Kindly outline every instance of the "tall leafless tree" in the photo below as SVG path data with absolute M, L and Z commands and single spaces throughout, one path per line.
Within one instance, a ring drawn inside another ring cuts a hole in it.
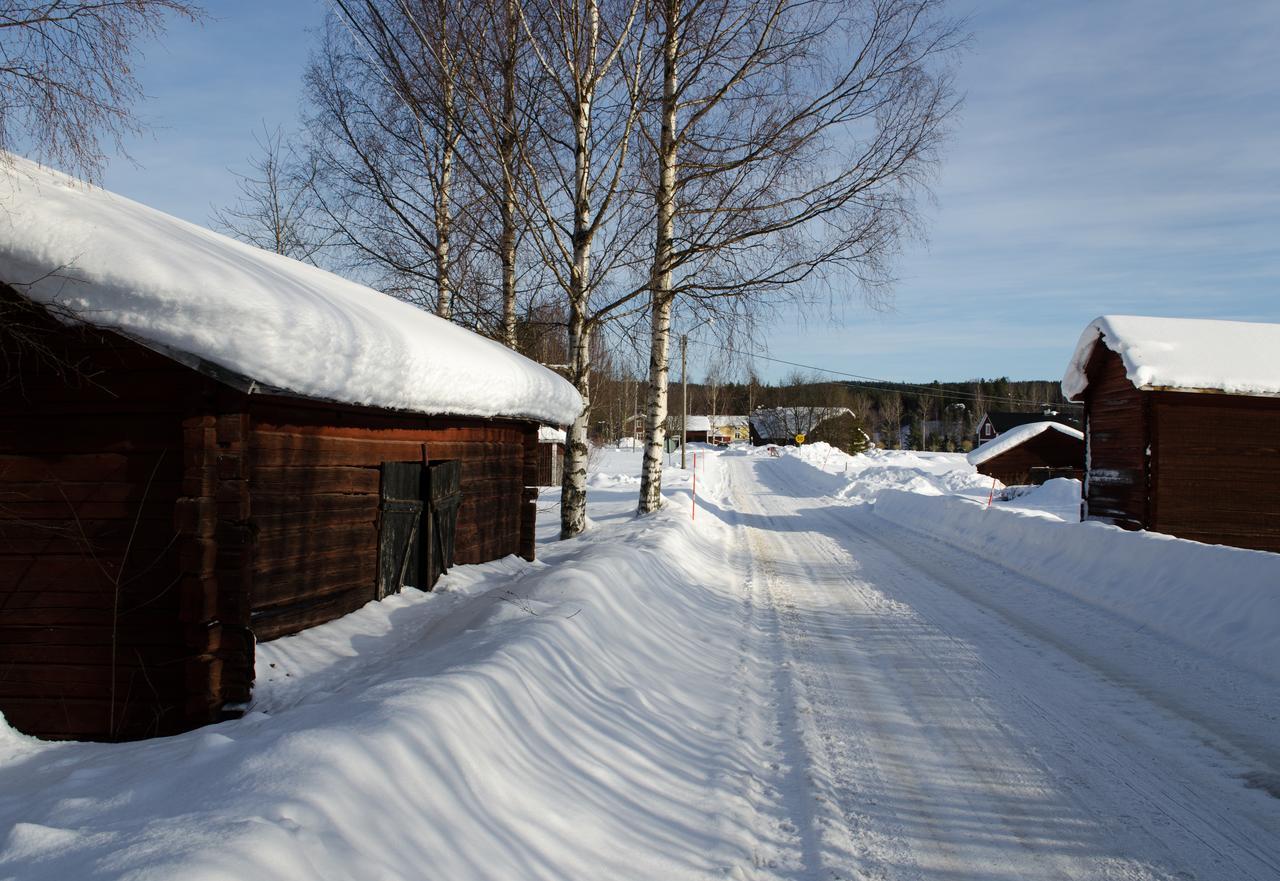
M 262 133 L 255 137 L 259 153 L 249 159 L 251 172 L 238 175 L 240 196 L 235 205 L 215 209 L 213 215 L 214 225 L 239 240 L 288 257 L 313 263 L 333 235 L 321 228 L 317 218 L 318 208 L 315 189 L 316 169 L 314 157 L 287 141 L 281 128 L 268 129 L 265 125 Z
M 626 222 L 630 187 L 628 162 L 638 111 L 636 92 L 641 43 L 635 36 L 641 0 L 550 0 L 521 6 L 521 25 L 541 75 L 537 79 L 543 109 L 533 121 L 526 148 L 520 151 L 526 172 L 528 208 L 542 232 L 535 240 L 546 268 L 565 297 L 569 344 L 567 375 L 582 396 L 582 409 L 569 430 L 561 498 L 561 537 L 570 538 L 586 529 L 586 476 L 590 404 L 591 336 L 603 322 L 630 303 L 644 288 L 611 289 L 605 282 L 625 267 L 637 230 Z M 535 165 L 530 157 L 546 156 L 545 165 Z
M 455 308 L 455 265 L 459 260 L 455 168 L 463 112 L 455 82 L 461 77 L 457 5 L 449 0 L 333 0 L 338 12 L 328 20 L 322 42 L 305 78 L 313 111 L 308 121 L 320 177 L 319 202 L 334 230 L 352 255 L 353 268 L 374 274 L 382 287 L 409 300 L 431 303 L 438 315 L 450 319 Z
M 660 73 L 647 79 L 653 112 L 646 117 L 655 186 L 654 245 L 650 284 L 652 317 L 649 408 L 639 511 L 651 511 L 661 503 L 661 457 L 672 309 L 678 295 L 705 300 L 761 296 L 840 269 L 852 274 L 867 294 L 882 290 L 899 240 L 914 222 L 914 196 L 930 166 L 954 105 L 946 59 L 962 40 L 956 25 L 941 14 L 942 0 L 653 0 L 655 55 Z
M 32 153 L 33 158 L 58 162 L 66 171 L 93 179 L 100 173 L 104 159 L 103 138 L 121 149 L 123 137 L 141 128 L 132 107 L 143 96 L 133 68 L 139 42 L 163 33 L 170 15 L 196 21 L 204 14 L 198 5 L 181 0 L 124 0 L 85 2 L 63 0 L 0 0 L 0 148 Z

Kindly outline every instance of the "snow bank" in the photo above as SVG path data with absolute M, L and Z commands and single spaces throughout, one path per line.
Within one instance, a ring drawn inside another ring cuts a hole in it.
M 918 451 L 873 449 L 851 456 L 823 441 L 796 448 L 781 448 L 784 458 L 803 462 L 838 478 L 826 492 L 835 497 L 857 503 L 873 502 L 885 489 L 903 490 L 929 495 L 964 493 L 985 497 L 991 487 L 991 478 L 978 474 L 961 453 L 938 453 Z
M 875 514 L 894 523 L 940 539 L 1160 633 L 1194 649 L 1269 677 L 1277 677 L 1276 660 L 1280 655 L 1280 555 L 1197 543 L 1154 533 L 1130 532 L 1096 522 L 1070 523 L 993 508 L 959 497 L 929 497 L 901 491 L 880 492 L 874 507 Z M 1069 489 L 1059 485 L 1048 491 L 1066 497 Z
M 39 303 L 60 303 L 91 324 L 119 331 L 176 356 L 200 358 L 265 385 L 303 396 L 431 414 L 524 417 L 560 425 L 572 423 L 582 404 L 572 385 L 553 372 L 503 346 L 403 302 L 308 265 L 239 242 L 11 155 L 0 163 L 0 279 Z
M 542 548 L 543 563 L 514 559 L 452 569 L 432 594 L 409 591 L 319 628 L 259 646 L 259 688 L 247 717 L 170 738 L 127 744 L 43 743 L 15 734 L 0 723 L 0 878 L 27 881 L 349 881 L 353 879 L 592 881 L 603 878 L 741 878 L 759 839 L 739 821 L 755 814 L 745 795 L 765 734 L 739 737 L 730 714 L 746 688 L 765 676 L 741 668 L 744 615 L 740 584 L 729 577 L 733 532 L 707 510 L 693 523 L 680 499 L 650 517 L 634 518 L 635 492 L 618 493 L 626 517 L 615 527 Z M 640 455 L 614 451 L 604 464 L 634 478 Z M 718 483 L 714 456 L 700 457 L 699 490 Z M 593 505 L 593 519 L 611 513 Z
M 1198 319 L 1125 316 L 1103 316 L 1094 320 L 1081 336 L 1061 385 L 1069 400 L 1077 400 L 1089 383 L 1084 371 L 1094 348 L 1100 342 L 1122 357 L 1128 379 L 1139 389 L 1161 388 L 1217 391 L 1246 395 L 1280 395 L 1280 324 Z
M 976 448 L 967 454 L 967 461 L 972 465 L 977 466 L 1018 446 L 1046 431 L 1055 430 L 1083 442 L 1084 436 L 1082 432 L 1069 426 L 1050 421 L 1023 424 L 1003 433 L 991 441 Z

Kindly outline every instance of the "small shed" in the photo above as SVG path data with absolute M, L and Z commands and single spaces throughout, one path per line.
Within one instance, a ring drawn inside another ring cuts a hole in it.
M 690 415 L 687 419 L 687 423 L 685 427 L 685 440 L 689 443 L 708 443 L 711 430 L 711 417 Z
M 1050 478 L 1063 477 L 1078 479 L 1083 477 L 1085 454 L 1084 436 L 1082 431 L 1050 420 L 1026 423 L 1002 433 L 998 438 L 971 451 L 967 456 L 968 461 L 981 473 L 996 478 L 1007 486 L 1039 484 Z
M 567 435 L 565 430 L 549 426 L 541 426 L 539 430 L 537 455 L 538 461 L 538 487 L 558 487 L 562 483 L 564 457 Z
M 1104 315 L 1090 324 L 1081 337 L 1061 385 L 1069 400 L 1083 402 L 1088 459 L 1083 490 L 1084 517 L 1130 528 L 1149 529 L 1203 542 L 1280 552 L 1280 325 L 1229 321 Z
M 240 713 L 251 698 L 256 642 L 298 632 L 412 585 L 428 589 L 447 566 L 533 553 L 539 423 L 568 423 L 581 401 L 565 379 L 493 342 L 390 297 L 306 265 L 242 244 L 17 158 L 10 158 L 0 183 L 0 302 L 5 316 L 20 316 L 34 347 L 10 367 L 0 390 L 0 675 L 0 711 L 14 728 L 43 737 L 118 740 L 173 733 Z
M 995 439 L 1004 433 L 1024 425 L 1040 422 L 1054 422 L 1076 428 L 1080 428 L 1077 421 L 1052 409 L 1046 409 L 1041 411 L 1030 412 L 990 411 L 984 414 L 977 427 L 976 433 L 978 446 L 983 445 Z

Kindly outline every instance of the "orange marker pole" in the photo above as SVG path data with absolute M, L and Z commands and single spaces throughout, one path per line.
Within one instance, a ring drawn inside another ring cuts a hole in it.
M 992 504 L 994 492 L 994 487 L 996 482 L 996 478 L 994 475 L 987 505 L 986 507 L 989 508 Z
M 696 465 L 696 457 L 695 459 L 695 467 L 693 475 L 693 492 L 691 501 L 692 505 L 691 519 L 696 520 L 696 480 L 697 476 Z

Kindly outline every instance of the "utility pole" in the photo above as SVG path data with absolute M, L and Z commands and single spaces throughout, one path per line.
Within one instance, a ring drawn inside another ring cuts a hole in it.
M 682 412 L 680 446 L 681 452 L 681 465 L 683 471 L 686 467 L 685 450 L 687 439 L 687 365 L 686 361 L 688 333 L 682 333 L 680 337 L 682 387 Z

